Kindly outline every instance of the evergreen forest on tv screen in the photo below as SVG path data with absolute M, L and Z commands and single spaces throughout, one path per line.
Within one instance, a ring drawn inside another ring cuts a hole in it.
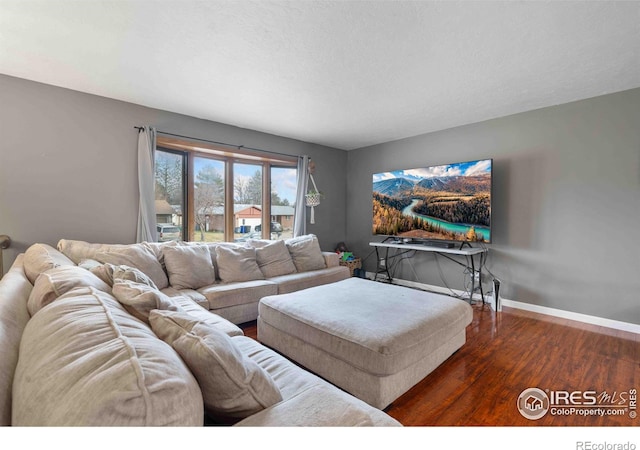
M 491 207 L 492 159 L 475 161 L 373 174 L 373 233 L 379 235 L 400 236 L 408 238 L 482 242 L 491 242 Z

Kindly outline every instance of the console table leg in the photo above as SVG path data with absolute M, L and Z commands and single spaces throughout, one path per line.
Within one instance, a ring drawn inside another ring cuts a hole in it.
M 473 302 L 473 297 L 475 290 L 475 272 L 476 274 L 475 268 L 475 264 L 473 255 L 472 254 L 469 258 L 471 263 L 471 289 L 469 301 L 471 305 Z
M 484 265 L 484 254 L 480 252 L 479 257 L 479 266 L 478 270 L 479 276 L 479 284 L 482 301 L 483 305 L 485 304 L 485 298 L 483 290 L 482 279 L 482 268 Z
M 378 274 L 380 273 L 380 258 L 379 254 L 378 247 L 375 247 L 376 255 L 376 272 L 374 276 L 374 281 L 377 281 Z
M 391 275 L 389 271 L 389 248 L 387 247 L 386 249 L 384 261 L 385 261 L 384 269 L 386 273 L 389 284 L 393 283 L 392 282 L 392 278 Z

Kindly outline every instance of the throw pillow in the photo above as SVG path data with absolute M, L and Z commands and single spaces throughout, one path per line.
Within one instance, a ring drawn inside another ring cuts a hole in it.
M 162 252 L 162 249 L 168 246 L 179 246 L 185 243 L 181 241 L 169 241 L 165 242 L 143 242 L 140 244 L 150 249 L 166 272 L 166 268 L 164 260 L 164 256 Z
M 113 285 L 112 294 L 127 310 L 130 314 L 148 324 L 149 322 L 149 315 L 152 310 L 157 309 L 175 311 L 181 310 L 181 308 L 173 302 L 171 298 L 159 291 L 145 284 L 127 280 L 116 280 Z
M 123 248 L 114 249 L 107 252 L 99 252 L 95 255 L 95 259 L 103 263 L 109 263 L 115 265 L 124 265 L 137 268 L 149 277 L 159 289 L 165 289 L 168 285 L 168 279 L 160 263 L 152 251 L 147 247 L 140 244 L 133 244 Z
M 298 272 L 304 272 L 314 270 L 318 270 L 326 268 L 324 257 L 320 248 L 318 240 L 316 236 L 312 234 L 286 240 L 285 243 L 295 266 Z
M 198 320 L 186 313 L 154 310 L 150 313 L 151 329 L 162 339 L 175 349 L 191 370 L 201 387 L 205 408 L 211 415 L 221 418 L 245 418 L 282 400 L 282 395 L 270 375 L 255 362 L 242 354 L 229 337 L 211 325 Z
M 109 264 L 112 268 L 112 278 L 114 283 L 119 280 L 123 280 L 130 281 L 147 285 L 154 289 L 157 289 L 157 287 L 151 278 L 149 277 L 141 271 L 134 267 L 130 267 L 125 265 L 114 266 Z
M 216 255 L 220 279 L 225 283 L 246 281 L 264 279 L 264 276 L 257 263 L 256 256 L 256 249 L 251 247 L 237 246 L 216 246 Z
M 203 245 L 195 246 L 169 246 L 162 248 L 162 251 L 169 278 L 170 285 L 176 289 L 198 289 L 215 283 L 215 273 L 210 251 L 208 247 Z
M 153 280 L 136 268 L 124 265 L 117 266 L 109 263 L 105 263 L 103 264 L 93 260 L 84 260 L 80 266 L 88 270 L 109 285 L 113 286 L 115 279 L 128 280 L 146 284 L 154 288 L 157 288 Z
M 235 248 L 239 246 L 239 245 L 235 243 L 225 242 L 212 242 L 204 244 L 210 251 L 213 264 L 215 270 L 216 280 L 219 281 L 220 279 L 219 269 L 219 265 L 217 261 L 217 254 L 216 249 L 220 247 L 228 247 Z M 189 242 L 185 245 L 203 245 L 202 243 Z
M 264 246 L 256 248 L 256 258 L 259 268 L 266 278 L 268 278 L 295 273 L 296 268 L 284 241 L 275 241 Z
M 107 293 L 111 292 L 111 287 L 90 272 L 78 266 L 63 266 L 44 271 L 37 278 L 28 299 L 27 308 L 31 316 L 47 305 L 53 302 L 59 297 L 77 287 L 93 287 L 99 290 Z
M 257 249 L 258 248 L 264 247 L 271 243 L 273 241 L 261 239 L 248 239 L 246 242 L 247 245 L 253 247 Z
M 30 246 L 25 252 L 23 262 L 24 271 L 29 281 L 33 284 L 41 273 L 54 268 L 62 266 L 75 266 L 75 262 L 71 260 L 59 251 L 46 244 L 37 243 Z
M 99 263 L 97 264 L 88 269 L 88 270 L 106 283 L 112 286 L 113 284 L 113 271 L 114 265 L 107 263 Z M 83 264 L 80 266 L 86 268 L 87 264 Z

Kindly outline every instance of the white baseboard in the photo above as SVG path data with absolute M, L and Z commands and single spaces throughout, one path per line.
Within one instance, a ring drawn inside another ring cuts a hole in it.
M 566 319 L 623 331 L 640 334 L 640 325 L 568 311 L 542 306 L 506 299 L 502 297 L 500 298 L 502 306 L 529 311 L 537 313 Z M 400 285 L 448 295 L 459 296 L 466 296 L 466 292 L 457 290 L 452 290 L 439 286 L 399 279 L 394 279 L 392 283 Z M 485 299 L 487 303 L 492 303 L 492 297 L 485 295 Z M 476 293 L 473 297 L 474 300 L 481 300 L 481 296 Z M 373 280 L 374 273 L 367 272 L 367 277 Z M 387 279 L 379 274 L 377 278 Z
M 633 333 L 640 334 L 640 325 L 594 316 L 584 314 L 531 304 L 505 299 L 501 299 L 503 306 L 520 309 L 575 321 L 586 323 L 629 332 Z

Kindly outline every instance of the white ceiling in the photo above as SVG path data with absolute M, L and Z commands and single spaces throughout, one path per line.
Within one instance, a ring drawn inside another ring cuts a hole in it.
M 640 87 L 640 2 L 537 2 L 327 1 L 136 1 L 0 0 L 0 73 L 314 143 L 347 150 L 580 99 Z

